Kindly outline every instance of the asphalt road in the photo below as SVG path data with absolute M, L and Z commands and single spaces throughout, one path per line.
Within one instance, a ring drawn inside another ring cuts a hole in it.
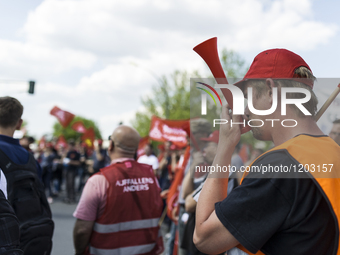
M 53 242 L 52 255 L 70 255 L 74 254 L 73 241 L 73 230 L 75 219 L 72 215 L 76 208 L 76 204 L 71 204 L 73 205 L 63 203 L 61 198 L 56 198 L 52 204 L 51 203 L 52 216 L 55 224 L 55 228 L 53 238 Z

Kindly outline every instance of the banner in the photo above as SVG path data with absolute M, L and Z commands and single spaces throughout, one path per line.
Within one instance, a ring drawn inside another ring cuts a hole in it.
M 72 129 L 79 133 L 84 133 L 86 132 L 86 128 L 83 123 L 82 121 L 77 121 L 72 124 Z
M 186 130 L 189 130 L 190 123 L 189 120 L 167 120 L 159 118 L 160 117 L 153 116 L 151 120 L 151 123 L 149 135 L 150 139 L 152 139 L 156 141 L 160 141 L 164 142 L 166 141 L 170 141 L 174 144 L 180 147 L 183 147 L 187 145 L 187 134 Z
M 50 114 L 56 117 L 61 125 L 65 128 L 68 126 L 75 116 L 75 115 L 69 112 L 62 110 L 56 106 L 50 111 Z

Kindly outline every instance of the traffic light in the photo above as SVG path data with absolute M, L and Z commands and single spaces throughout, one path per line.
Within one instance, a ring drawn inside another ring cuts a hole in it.
M 35 81 L 29 81 L 29 88 L 28 93 L 30 94 L 34 94 Z

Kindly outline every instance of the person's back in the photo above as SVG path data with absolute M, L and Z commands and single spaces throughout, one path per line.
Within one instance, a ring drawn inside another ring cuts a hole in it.
M 110 144 L 108 148 L 112 164 L 100 170 L 100 172 L 90 177 L 85 186 L 76 210 L 73 215 L 77 218 L 74 230 L 74 243 L 76 254 L 160 254 L 163 249 L 163 243 L 159 231 L 158 221 L 161 215 L 163 205 L 160 195 L 160 188 L 151 166 L 138 163 L 134 160 L 134 156 L 137 150 L 140 137 L 137 131 L 132 128 L 125 126 L 118 126 L 109 139 Z
M 107 195 L 107 204 L 104 212 L 94 225 L 94 231 L 91 238 L 90 254 L 96 254 L 96 247 L 103 247 L 103 240 L 107 240 L 107 245 L 112 249 L 119 249 L 124 254 L 129 254 L 128 250 L 134 250 L 137 254 L 147 252 L 146 254 L 155 254 L 156 245 L 155 241 L 158 241 L 158 223 L 162 210 L 162 202 L 159 194 L 160 189 L 150 166 L 145 164 L 141 164 L 131 160 L 116 163 L 101 170 L 101 174 L 104 175 L 109 184 Z
M 39 166 L 32 155 L 19 145 L 19 140 L 13 138 L 14 131 L 20 128 L 22 121 L 21 117 L 23 108 L 19 101 L 10 97 L 2 97 L 0 100 L 0 167 L 4 174 L 4 178 L 7 184 L 7 189 L 8 199 L 19 221 L 20 229 L 20 248 L 27 254 L 49 254 L 51 250 L 54 225 L 51 219 L 51 212 L 42 188 L 42 184 L 39 179 L 37 173 Z

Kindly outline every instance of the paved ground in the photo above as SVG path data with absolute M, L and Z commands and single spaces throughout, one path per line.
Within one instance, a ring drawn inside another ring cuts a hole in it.
M 76 208 L 76 204 L 69 205 L 61 202 L 61 198 L 56 198 L 58 199 L 54 199 L 54 203 L 51 204 L 51 208 L 54 222 L 55 223 L 55 227 L 53 239 L 53 244 L 52 255 L 68 255 L 74 254 L 73 241 L 73 236 L 72 238 L 74 223 L 75 223 L 75 219 L 72 215 Z

